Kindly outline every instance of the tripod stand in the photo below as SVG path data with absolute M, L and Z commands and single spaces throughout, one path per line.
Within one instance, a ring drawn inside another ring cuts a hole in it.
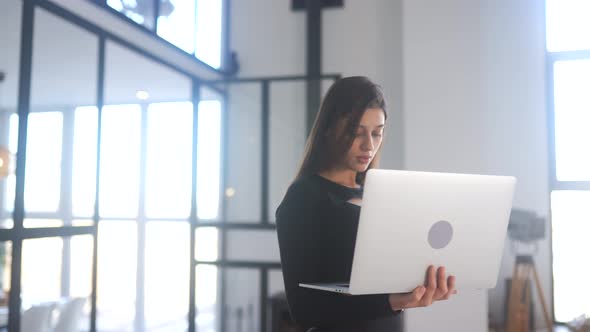
M 533 257 L 529 255 L 518 255 L 516 258 L 511 287 L 508 305 L 508 317 L 506 327 L 506 332 L 529 332 L 530 330 L 528 319 L 531 302 L 531 293 L 528 284 L 531 273 L 532 272 L 538 295 L 542 305 L 544 318 L 547 326 L 548 331 L 553 331 L 553 323 L 549 313 L 540 282 L 537 271 L 534 264 Z

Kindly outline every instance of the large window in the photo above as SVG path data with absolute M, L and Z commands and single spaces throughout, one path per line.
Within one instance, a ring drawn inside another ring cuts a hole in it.
M 198 266 L 194 259 L 219 260 L 217 228 L 197 227 L 199 222 L 216 222 L 220 220 L 221 141 L 223 90 L 215 88 L 153 54 L 142 55 L 124 41 L 113 38 L 92 23 L 50 2 L 41 1 L 22 6 L 23 0 L 0 1 L 0 40 L 6 40 L 0 56 L 1 70 L 6 78 L 0 86 L 0 307 L 17 314 L 21 321 L 11 319 L 9 330 L 16 330 L 20 323 L 31 323 L 30 316 L 39 306 L 47 310 L 54 305 L 59 332 L 60 311 L 74 307 L 81 332 L 95 325 L 99 331 L 128 332 L 194 330 L 192 318 L 200 331 L 218 330 L 220 306 L 218 267 Z M 143 1 L 125 1 L 125 8 L 133 6 L 141 12 L 124 14 L 156 31 L 155 17 L 176 17 L 166 13 L 166 3 L 176 3 L 179 17 L 187 1 L 160 1 L 154 12 L 142 11 Z M 7 315 L 4 310 L 0 316 L 0 330 L 5 328 Z M 97 267 L 97 290 L 92 285 L 94 267 Z M 193 299 L 197 308 L 196 314 L 189 306 Z M 19 71 L 31 74 L 20 80 Z M 198 44 L 194 36 L 189 38 L 193 46 Z M 183 29 L 169 24 L 170 31 Z M 196 18 L 196 3 L 191 17 Z
M 144 248 L 146 260 L 140 278 L 145 280 L 143 303 L 145 311 L 144 331 L 168 331 L 185 329 L 189 289 L 190 228 L 188 222 L 191 205 L 192 122 L 193 108 L 191 102 L 168 102 L 164 103 L 107 105 L 103 109 L 102 123 L 100 216 L 104 219 L 99 224 L 98 299 L 99 327 L 101 331 L 135 331 L 137 292 L 138 222 L 145 222 Z M 25 227 L 62 226 L 66 211 L 57 211 L 62 197 L 59 189 L 62 183 L 72 182 L 72 211 L 74 224 L 88 224 L 93 211 L 95 191 L 97 112 L 96 107 L 81 106 L 70 111 L 33 113 L 29 114 L 28 161 L 33 167 L 27 169 L 27 185 L 47 189 L 25 197 L 29 213 L 47 213 L 55 218 L 25 219 Z M 59 298 L 65 286 L 72 296 L 88 296 L 90 289 L 90 269 L 92 261 L 92 236 L 73 237 L 64 256 L 64 242 L 60 237 L 25 241 L 23 248 L 23 307 Z M 199 219 L 217 219 L 219 212 L 221 117 L 221 101 L 207 100 L 199 104 L 199 144 L 197 148 L 197 199 Z M 196 269 L 197 288 L 199 287 L 197 324 L 200 330 L 216 330 L 217 294 L 217 267 L 203 266 Z M 217 229 L 201 228 L 196 231 L 198 260 L 209 261 L 217 260 L 218 237 Z M 73 144 L 71 159 L 74 170 L 68 178 L 61 178 L 61 164 L 66 157 L 61 146 Z M 146 136 L 145 177 L 140 177 L 141 136 Z M 47 131 L 73 134 L 69 137 L 55 136 L 48 145 L 42 143 Z M 12 115 L 9 128 L 12 137 L 18 129 L 17 115 Z M 147 110 L 147 126 L 142 129 L 141 109 Z M 72 128 L 63 127 L 64 119 L 73 115 Z M 35 167 L 43 167 L 50 176 L 34 175 L 43 172 Z M 63 271 L 70 271 L 71 276 L 63 275 Z M 69 264 L 66 270 L 61 264 Z
M 221 68 L 222 58 L 223 8 L 226 4 L 224 0 L 107 0 L 107 5 L 125 15 L 137 23 L 153 31 L 159 36 L 186 52 L 195 56 L 200 60 L 217 69 Z
M 590 136 L 590 98 L 588 94 L 590 83 L 590 4 L 586 1 L 562 0 L 546 0 L 547 49 L 549 62 L 550 92 L 550 127 L 554 129 L 551 133 L 551 166 L 552 174 L 551 193 L 554 294 L 555 316 L 557 321 L 568 322 L 582 315 L 590 315 L 590 299 L 579 294 L 590 294 L 590 287 L 585 280 L 590 280 L 590 269 L 583 258 L 583 253 L 590 252 L 590 243 L 586 240 L 590 232 Z

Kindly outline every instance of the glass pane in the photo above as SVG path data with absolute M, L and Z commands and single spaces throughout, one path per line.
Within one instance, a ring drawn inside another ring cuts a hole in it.
M 55 227 L 61 227 L 65 224 L 62 220 L 40 219 L 25 219 L 23 222 L 23 226 L 26 228 L 36 228 Z
M 198 137 L 197 160 L 197 211 L 199 219 L 214 219 L 218 217 L 219 211 L 221 156 L 221 103 L 216 100 L 208 100 L 199 102 L 198 119 Z
M 100 331 L 133 331 L 133 324 L 135 315 L 137 252 L 137 222 L 125 221 L 100 221 L 98 232 L 98 259 L 97 326 Z
M 261 104 L 260 100 L 261 92 L 260 84 L 240 84 L 229 87 L 229 93 L 231 97 L 229 101 L 227 131 L 227 142 L 224 146 L 228 158 L 225 162 L 227 177 L 225 185 L 225 200 L 227 220 L 233 222 L 259 222 L 261 215 L 260 209 L 261 183 L 260 171 L 261 167 Z
M 13 220 L 9 218 L 7 219 L 1 219 L 0 222 L 0 228 L 5 229 L 13 228 L 14 224 Z
M 9 165 L 7 166 L 9 171 L 5 181 L 0 180 L 0 189 L 2 185 L 4 185 L 3 196 L 3 209 L 6 213 L 6 215 L 11 215 L 14 209 L 15 192 L 16 184 L 15 167 L 18 138 L 18 115 L 13 113 L 8 116 L 8 149 L 9 157 L 7 158 Z M 8 227 L 8 224 L 2 224 L 1 228 L 12 228 L 12 226 Z
M 193 106 L 191 102 L 176 102 L 174 103 L 162 103 L 150 104 L 148 110 L 146 182 L 146 215 L 151 218 L 189 218 L 191 206 L 191 199 L 192 131 Z
M 22 12 L 22 5 L 23 1 L 0 1 L 0 39 L 2 42 L 2 52 L 0 52 L 0 62 L 2 65 L 0 71 L 5 74 L 4 80 L 0 84 L 0 112 L 11 110 L 16 112 L 17 104 L 18 92 L 21 30 Z
M 588 86 L 590 86 L 590 60 L 578 60 L 574 61 L 557 61 L 554 65 L 554 88 L 555 110 L 555 125 L 556 171 L 557 179 L 561 181 L 590 181 L 590 155 L 587 151 L 590 143 L 590 132 L 588 128 L 590 124 L 590 98 L 588 94 Z
M 0 215 L 0 219 L 9 217 L 14 207 L 14 187 L 15 179 L 14 175 L 16 146 L 17 142 L 18 120 L 14 114 L 17 110 L 18 87 L 19 81 L 19 66 L 21 23 L 22 15 L 22 1 L 0 1 L 0 41 L 2 41 L 2 51 L 0 51 L 0 75 L 5 76 L 0 83 L 0 161 Z M 9 224 L 0 223 L 0 228 L 8 228 Z
M 195 230 L 195 256 L 196 260 L 201 261 L 214 261 L 218 259 L 218 250 L 219 232 L 217 228 L 209 227 L 200 227 Z
M 245 269 L 229 268 L 226 273 L 227 284 L 226 291 L 227 318 L 226 323 L 228 330 L 233 332 L 242 331 L 260 331 L 259 317 L 260 295 L 260 272 L 254 269 Z
M 151 30 L 153 29 L 155 11 L 154 8 L 155 1 L 141 0 L 107 0 L 107 4 L 111 7 L 125 15 L 137 23 L 142 25 Z M 162 2 L 167 2 L 166 0 L 162 0 Z
M 76 108 L 74 121 L 73 160 L 72 187 L 72 212 L 75 217 L 90 217 L 94 214 L 94 209 L 96 185 L 96 161 L 97 141 L 98 119 L 98 112 L 97 108 L 93 106 Z
M 218 302 L 218 294 L 219 290 L 218 277 L 218 267 L 211 265 L 197 265 L 195 270 L 196 276 L 195 294 L 196 298 L 196 326 L 197 331 L 212 332 L 219 331 Z
M 92 272 L 93 244 L 94 240 L 92 235 L 81 235 L 72 237 L 70 241 L 71 250 L 70 281 L 70 295 L 74 297 L 90 297 L 92 288 L 91 285 Z
M 590 294 L 590 286 L 587 281 L 590 280 L 590 267 L 582 262 L 586 261 L 582 254 L 590 252 L 590 242 L 588 242 L 588 234 L 590 234 L 590 191 L 554 191 L 551 195 L 552 221 L 553 270 L 555 314 L 556 320 L 562 322 L 568 322 L 584 314 L 590 316 L 590 298 L 579 294 Z
M 100 196 L 100 217 L 136 217 L 138 212 L 139 188 L 140 136 L 141 115 L 139 105 L 112 105 L 103 107 L 102 118 Z
M 27 142 L 27 154 L 25 184 L 25 208 L 27 212 L 55 212 L 59 209 L 61 185 L 62 144 L 63 117 L 61 112 L 45 112 L 41 113 L 30 113 L 28 119 Z
M 267 316 L 273 317 L 277 318 L 273 327 L 273 328 L 278 327 L 279 329 L 290 330 L 296 330 L 297 326 L 291 317 L 288 304 L 286 298 L 282 273 L 280 269 L 269 271 L 268 295 L 269 297 L 269 307 Z
M 191 95 L 192 87 L 190 78 L 179 73 L 159 63 L 155 62 L 120 45 L 107 40 L 105 52 L 105 105 L 132 104 L 141 104 L 161 102 L 191 101 Z
M 180 222 L 159 222 L 151 221 L 147 223 L 146 234 L 145 296 L 145 307 L 146 327 L 147 331 L 183 331 L 187 329 L 187 318 L 189 299 L 189 275 L 190 267 L 188 263 L 190 259 L 190 227 L 188 223 Z
M 196 20 L 197 24 L 196 31 L 196 48 L 195 52 L 197 58 L 215 68 L 219 68 L 221 64 L 221 51 L 222 29 L 222 0 L 198 0 L 196 10 L 197 16 Z
M 162 205 L 149 203 L 149 208 L 139 205 L 139 194 L 141 168 L 140 162 L 141 138 L 149 136 L 150 142 L 145 142 L 149 160 L 159 160 L 148 165 L 146 171 L 151 174 L 158 173 L 155 178 L 149 180 L 146 199 L 152 201 L 165 195 L 175 197 L 168 192 L 179 187 L 178 182 L 168 183 L 162 192 L 157 191 L 158 186 L 170 177 L 170 170 L 190 168 L 190 163 L 179 165 L 171 164 L 179 158 L 191 160 L 190 154 L 182 155 L 186 150 L 180 152 L 169 146 L 157 145 L 158 140 L 179 142 L 175 137 L 163 137 L 158 133 L 170 131 L 170 124 L 177 120 L 175 110 L 170 108 L 171 103 L 166 106 L 154 106 L 162 112 L 167 108 L 169 118 L 161 126 L 152 122 L 152 128 L 157 131 L 156 137 L 148 133 L 149 104 L 163 102 L 186 102 L 191 100 L 191 82 L 189 78 L 113 42 L 106 42 L 105 89 L 105 104 L 110 106 L 103 113 L 101 169 L 101 198 L 100 209 L 101 216 L 122 217 L 136 217 L 139 211 L 151 213 L 157 217 L 178 207 L 181 211 L 174 211 L 175 216 L 185 214 L 182 198 L 179 198 L 179 205 L 168 200 Z M 190 187 L 190 178 L 184 178 L 186 182 L 181 188 Z M 154 155 L 153 151 L 159 153 L 166 149 L 165 155 Z M 192 144 L 192 139 L 188 139 L 184 144 Z M 166 163 L 166 170 L 162 171 L 162 163 Z M 159 119 L 163 119 L 163 113 L 159 113 Z M 150 144 L 156 144 L 153 150 Z M 162 179 L 164 173 L 167 177 Z
M 280 262 L 280 257 L 278 245 L 278 241 L 276 232 L 272 231 L 240 230 L 227 231 L 227 256 L 229 260 L 256 261 Z
M 0 242 L 0 306 L 8 306 L 8 298 L 10 289 L 11 281 L 12 248 L 12 242 L 6 241 L 8 242 Z M 7 322 L 7 315 L 0 315 L 0 326 L 6 326 Z
M 546 19 L 547 49 L 551 52 L 590 49 L 590 20 L 587 18 L 590 17 L 590 2 L 577 0 L 546 0 Z
M 91 309 L 89 300 L 91 295 L 92 287 L 92 270 L 93 246 L 94 238 L 90 235 L 75 236 L 71 238 L 70 243 L 71 252 L 70 253 L 70 276 L 69 295 L 74 298 L 82 298 L 87 300 L 83 309 L 79 327 L 83 331 L 87 330 L 89 326 L 90 312 Z
M 93 220 L 89 219 L 74 219 L 72 222 L 72 226 L 92 226 L 93 224 Z
M 281 270 L 279 269 L 280 270 L 275 270 L 269 271 L 269 296 L 279 296 L 285 292 L 284 286 L 283 275 Z
M 30 306 L 44 302 L 58 301 L 61 295 L 61 281 L 62 259 L 63 240 L 60 238 L 44 238 L 42 239 L 32 239 L 23 241 L 22 256 L 22 294 L 22 305 L 25 310 Z
M 185 51 L 192 54 L 195 48 L 195 1 L 177 0 L 161 1 L 157 30 L 158 35 Z
M 17 114 L 14 113 L 10 115 L 9 120 L 9 137 L 8 142 L 9 150 L 12 154 L 16 154 L 18 145 L 18 125 L 19 123 Z
M 85 106 L 96 105 L 98 49 L 98 39 L 97 35 L 37 7 L 35 13 L 33 48 L 31 92 L 31 111 L 60 111 L 64 109 L 71 111 L 77 106 Z
M 33 50 L 42 50 L 33 52 L 32 63 L 31 98 L 31 112 L 28 119 L 27 157 L 25 187 L 25 207 L 28 213 L 39 212 L 51 212 L 70 213 L 72 191 L 70 175 L 73 122 L 75 107 L 96 105 L 98 36 L 39 7 L 35 7 Z
M 276 209 L 282 200 L 289 186 L 294 179 L 302 158 L 305 145 L 306 133 L 306 111 L 305 84 L 301 82 L 278 82 L 272 84 L 270 90 L 270 161 L 268 214 L 270 221 L 274 221 Z

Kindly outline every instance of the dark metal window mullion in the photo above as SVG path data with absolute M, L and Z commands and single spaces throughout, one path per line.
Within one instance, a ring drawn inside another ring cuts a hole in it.
M 98 234 L 100 199 L 100 173 L 101 151 L 102 127 L 102 111 L 104 104 L 105 70 L 105 38 L 104 34 L 99 34 L 97 80 L 97 130 L 96 153 L 95 195 L 95 203 L 93 217 L 94 234 L 92 266 L 92 283 L 91 302 L 90 325 L 90 332 L 96 332 L 97 302 L 97 298 L 98 250 Z
M 160 14 L 160 4 L 161 4 L 160 0 L 153 0 L 154 15 L 153 30 L 155 35 L 158 35 L 158 18 Z
M 269 224 L 269 199 L 270 155 L 270 81 L 264 80 L 261 85 L 261 104 L 262 108 L 261 113 L 261 185 L 261 223 L 265 225 Z M 268 270 L 265 268 L 260 268 L 260 282 L 259 286 L 260 292 L 259 296 L 260 332 L 266 332 L 267 328 L 266 321 L 266 312 L 268 292 Z
M 196 242 L 195 235 L 198 218 L 197 193 L 197 166 L 198 130 L 198 109 L 200 101 L 200 84 L 198 80 L 194 78 L 192 80 L 192 94 L 193 116 L 192 139 L 192 157 L 191 180 L 191 210 L 189 219 L 190 227 L 190 255 L 189 296 L 188 327 L 188 332 L 196 332 L 195 320 L 196 316 L 196 259 L 195 252 Z
M 35 5 L 34 1 L 23 1 L 21 35 L 20 61 L 19 72 L 18 101 L 18 113 L 19 117 L 18 136 L 18 146 L 16 166 L 16 184 L 14 208 L 13 214 L 14 228 L 14 239 L 12 247 L 11 286 L 9 297 L 9 311 L 8 330 L 14 332 L 20 332 L 21 287 L 22 261 L 22 235 L 24 215 L 24 195 L 26 156 L 27 132 L 28 116 L 30 108 L 33 44 L 34 20 Z

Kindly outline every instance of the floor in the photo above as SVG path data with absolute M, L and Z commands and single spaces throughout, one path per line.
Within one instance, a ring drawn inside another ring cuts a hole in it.
M 554 326 L 553 332 L 571 332 L 573 331 L 564 326 Z M 547 332 L 547 329 L 541 328 L 537 329 L 533 332 Z M 490 329 L 489 332 L 505 332 L 502 330 L 498 330 L 500 329 L 494 330 L 495 329 Z

